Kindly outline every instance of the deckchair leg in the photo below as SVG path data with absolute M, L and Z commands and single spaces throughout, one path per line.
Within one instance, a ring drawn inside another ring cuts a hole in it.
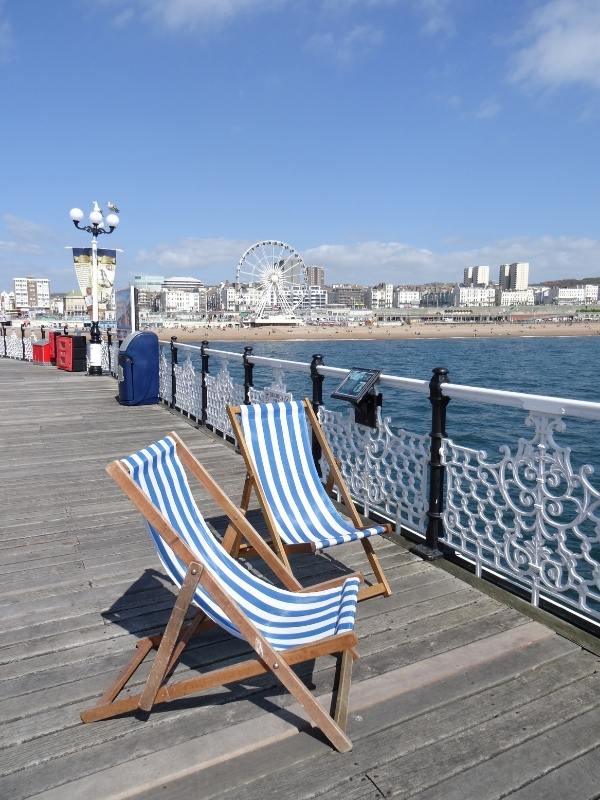
M 336 675 L 332 701 L 332 715 L 334 720 L 343 731 L 346 731 L 348 714 L 348 710 L 349 692 L 351 684 L 353 660 L 353 654 L 351 649 L 347 649 L 338 654 L 338 662 L 336 668 Z
M 278 666 L 273 665 L 272 673 L 287 689 L 303 708 L 316 727 L 318 727 L 335 748 L 340 752 L 349 752 L 352 748 L 352 743 L 338 723 L 324 709 L 294 672 L 289 665 L 284 662 L 280 663 L 276 662 Z
M 371 592 L 368 590 L 375 590 L 377 586 L 367 587 L 359 593 L 359 600 L 376 595 L 382 595 L 386 597 L 391 595 L 391 588 L 378 558 L 369 539 L 364 537 L 361 542 L 378 583 L 379 590 Z
M 138 707 L 141 711 L 149 713 L 153 705 L 158 691 L 167 673 L 174 665 L 181 652 L 174 657 L 174 652 L 184 620 L 196 589 L 203 569 L 202 565 L 192 562 L 189 567 L 176 601 L 149 675 L 139 701 Z
M 236 530 L 234 526 L 230 524 L 225 532 L 222 543 L 223 548 L 234 558 L 238 558 L 242 535 Z M 247 473 L 244 485 L 241 502 L 239 508 L 245 515 L 249 507 L 252 488 L 252 477 Z

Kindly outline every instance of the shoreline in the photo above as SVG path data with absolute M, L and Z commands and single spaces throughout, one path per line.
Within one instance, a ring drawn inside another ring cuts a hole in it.
M 405 326 L 386 326 L 349 328 L 340 326 L 316 326 L 293 328 L 189 328 L 185 327 L 153 329 L 161 339 L 167 340 L 174 335 L 180 342 L 219 341 L 328 341 L 332 340 L 367 341 L 438 339 L 473 339 L 575 337 L 600 335 L 600 322 L 549 323 L 527 324 L 522 323 L 460 324 L 413 324 Z

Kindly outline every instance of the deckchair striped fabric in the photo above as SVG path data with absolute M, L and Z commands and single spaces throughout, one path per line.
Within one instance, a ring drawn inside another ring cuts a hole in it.
M 341 586 L 317 592 L 294 593 L 277 587 L 253 575 L 239 562 L 231 557 L 220 545 L 208 528 L 192 496 L 184 469 L 176 452 L 175 440 L 168 436 L 122 460 L 135 482 L 161 512 L 194 555 L 213 575 L 274 649 L 286 650 L 352 630 L 354 626 L 359 580 L 350 577 Z M 148 528 L 164 568 L 177 586 L 181 586 L 187 569 L 148 521 Z M 193 601 L 215 622 L 232 634 L 241 638 L 238 630 L 206 590 L 198 586 Z
M 303 402 L 284 402 L 244 405 L 240 406 L 240 420 L 247 449 L 262 487 L 282 540 L 289 545 L 306 543 L 313 544 L 319 549 L 385 532 L 385 527 L 374 525 L 365 529 L 357 529 L 350 520 L 340 514 L 327 494 L 317 472 L 312 455 L 311 442 Z

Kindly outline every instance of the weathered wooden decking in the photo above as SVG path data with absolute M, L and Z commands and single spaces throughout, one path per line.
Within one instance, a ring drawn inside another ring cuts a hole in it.
M 145 724 L 132 716 L 83 726 L 78 712 L 100 695 L 126 661 L 138 638 L 165 624 L 173 599 L 140 517 L 103 472 L 106 464 L 175 428 L 234 499 L 240 498 L 243 474 L 241 459 L 233 450 L 161 407 L 121 408 L 113 400 L 117 384 L 112 379 L 70 375 L 48 368 L 0 360 L 1 435 L 0 634 L 0 798 L 137 798 L 169 800 L 199 798 L 346 798 L 414 797 L 422 800 L 594 798 L 600 796 L 600 681 L 596 656 L 391 542 L 380 541 L 377 548 L 393 585 L 394 596 L 361 603 L 357 622 L 361 659 L 355 667 L 349 730 L 355 744 L 353 752 L 341 757 L 309 729 L 298 710 L 268 677 L 159 708 Z M 180 673 L 234 660 L 245 651 L 241 642 L 216 632 L 193 642 L 178 669 Z M 299 576 L 311 584 L 347 568 L 365 568 L 365 560 L 353 546 L 296 561 Z M 330 691 L 334 662 L 325 658 L 301 674 L 321 697 Z M 218 510 L 198 491 L 201 508 L 210 519 Z M 223 530 L 223 518 L 214 518 L 216 530 Z

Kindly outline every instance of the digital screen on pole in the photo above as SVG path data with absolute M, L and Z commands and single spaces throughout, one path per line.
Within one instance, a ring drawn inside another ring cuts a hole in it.
M 356 368 L 352 368 L 347 376 L 332 394 L 332 398 L 348 401 L 354 403 L 358 403 L 371 391 L 381 374 L 379 370 Z

